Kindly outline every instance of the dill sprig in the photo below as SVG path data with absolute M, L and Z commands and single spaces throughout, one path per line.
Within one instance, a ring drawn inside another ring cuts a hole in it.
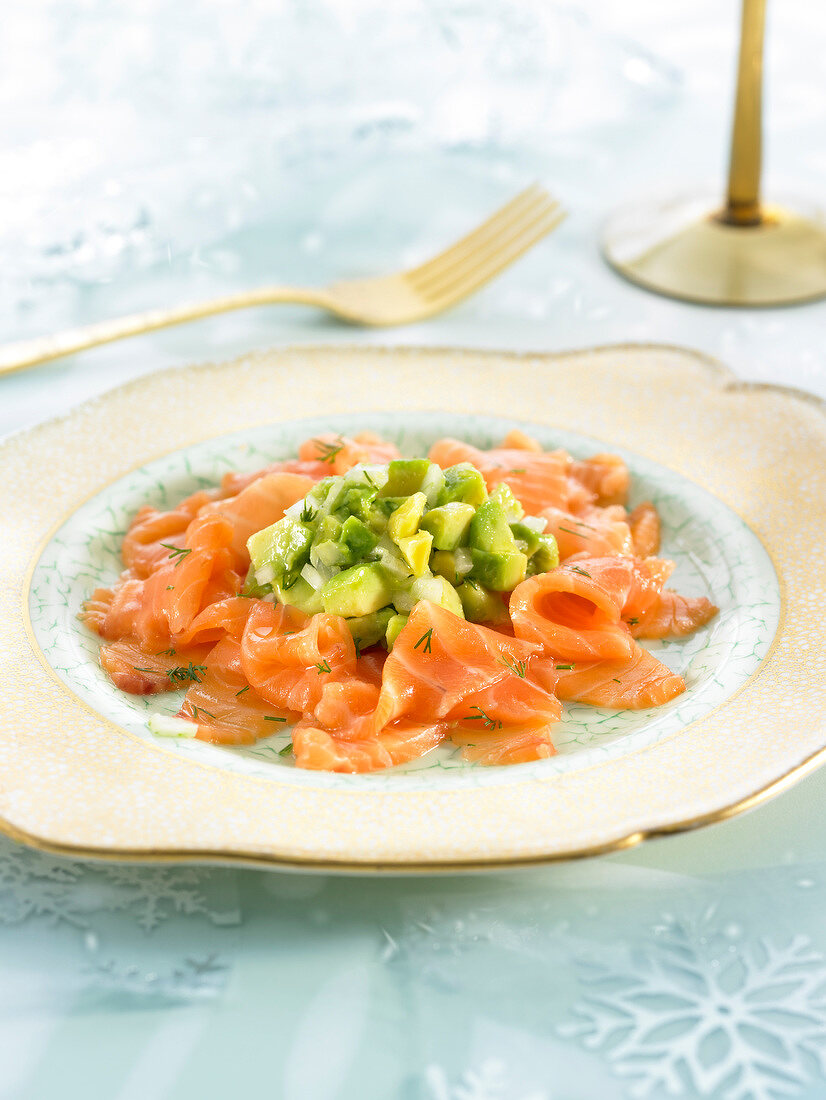
M 292 742 L 288 742 L 282 749 L 278 751 L 278 756 L 285 756 L 289 754 L 292 750 L 293 746 Z
M 199 713 L 204 714 L 215 721 L 217 721 L 216 716 L 204 708 L 193 705 L 195 704 L 190 704 L 192 708 L 193 716 L 196 721 L 198 721 Z
M 238 697 L 246 692 L 250 690 L 250 685 L 248 684 L 237 692 L 235 694 L 236 697 Z
M 192 552 L 192 548 L 180 548 L 171 544 L 161 543 L 161 546 L 170 550 L 169 559 L 176 559 L 175 564 L 176 566 L 188 555 Z
M 313 439 L 312 441 L 316 446 L 319 456 L 319 460 L 332 465 L 336 457 L 344 447 L 344 441 L 340 434 L 332 444 L 320 439 Z
M 590 537 L 580 532 L 578 532 L 566 527 L 561 526 L 557 529 L 581 538 L 587 539 Z
M 206 666 L 195 666 L 190 660 L 189 667 L 180 666 L 167 670 L 166 674 L 172 684 L 188 682 L 200 683 L 201 679 L 198 674 L 207 670 Z
M 471 711 L 476 711 L 479 713 L 464 716 L 463 720 L 469 721 L 472 720 L 481 720 L 487 729 L 493 730 L 502 728 L 502 722 L 492 718 L 481 708 L 477 706 L 472 706 Z
M 591 578 L 591 574 L 577 565 L 570 565 L 569 568 L 573 571 L 590 579 Z
M 177 653 L 174 647 L 169 648 L 161 651 L 158 651 L 155 655 L 173 656 Z
M 517 474 L 517 475 L 526 473 L 526 468 L 514 468 L 509 471 L 510 474 Z
M 287 723 L 287 717 L 272 716 L 266 715 L 263 716 L 264 720 L 280 723 Z
M 572 664 L 558 664 L 554 666 L 556 670 L 572 670 L 575 666 Z
M 503 664 L 512 672 L 520 678 L 524 679 L 526 675 L 527 664 L 525 660 L 515 661 L 510 660 L 507 658 L 502 658 Z
M 321 663 L 317 663 L 315 666 L 319 675 L 323 673 L 331 673 L 331 668 L 328 661 L 325 658 Z
M 431 644 L 433 632 L 433 628 L 432 627 L 427 630 L 415 644 L 413 649 L 418 649 L 423 643 L 423 653 L 431 653 L 432 651 Z
M 313 523 L 317 515 L 317 509 L 315 510 L 309 505 L 305 504 L 299 516 L 301 522 L 305 524 Z
M 638 625 L 639 621 L 639 619 L 635 617 L 632 617 L 627 620 L 628 624 L 632 626 L 637 625 Z

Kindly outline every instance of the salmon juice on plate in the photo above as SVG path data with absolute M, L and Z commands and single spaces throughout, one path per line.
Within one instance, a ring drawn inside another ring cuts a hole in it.
M 686 637 L 714 617 L 718 609 L 705 597 L 684 597 L 665 586 L 674 564 L 660 557 L 660 519 L 647 501 L 628 511 L 629 472 L 621 457 L 600 453 L 579 461 L 562 449 L 548 451 L 518 429 L 487 451 L 450 437 L 437 440 L 426 457 L 402 458 L 395 445 L 370 432 L 312 437 L 300 446 L 296 457 L 250 473 L 228 472 L 217 487 L 200 489 L 166 512 L 146 505 L 134 517 L 121 545 L 124 571 L 113 588 L 98 588 L 85 603 L 80 617 L 102 640 L 99 662 L 111 681 L 125 693 L 147 695 L 187 688 L 179 713 L 149 718 L 152 732 L 228 745 L 246 745 L 291 727 L 291 740 L 283 749 L 300 768 L 365 773 L 413 761 L 449 741 L 467 762 L 500 766 L 551 757 L 563 701 L 619 710 L 657 708 L 685 691 L 685 681 L 640 644 L 640 640 Z

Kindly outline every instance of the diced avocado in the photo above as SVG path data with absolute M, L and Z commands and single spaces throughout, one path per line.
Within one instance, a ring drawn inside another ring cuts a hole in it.
M 399 539 L 413 535 L 417 530 L 426 506 L 426 498 L 423 493 L 415 492 L 404 501 L 389 517 L 387 525 L 387 533 L 392 540 L 398 543 Z
M 307 614 L 312 615 L 322 612 L 324 608 L 319 592 L 313 588 L 303 577 L 298 576 L 286 588 L 279 579 L 273 583 L 272 588 L 276 601 L 282 604 L 295 606 Z
M 516 550 L 508 552 L 493 552 L 472 548 L 473 568 L 471 578 L 479 581 L 482 585 L 495 591 L 510 591 L 525 578 L 528 560 L 526 555 Z
M 404 614 L 394 614 L 389 621 L 386 630 L 385 639 L 388 649 L 391 650 L 395 642 L 401 632 L 406 625 L 408 620 L 408 615 Z
M 385 607 L 377 611 L 366 615 L 347 619 L 347 623 L 359 652 L 384 639 L 390 621 L 394 616 L 394 609 L 390 607 Z
M 316 567 L 320 564 L 330 568 L 340 567 L 351 562 L 345 562 L 345 553 L 339 543 L 328 539 L 314 544 L 311 549 L 310 556 L 311 563 Z
M 510 528 L 502 505 L 492 500 L 488 500 L 477 508 L 470 525 L 469 540 L 471 548 L 491 553 L 507 553 L 516 552 L 516 542 Z
M 464 613 L 461 601 L 455 588 L 442 576 L 421 577 L 412 583 L 411 595 L 414 603 L 420 600 L 428 600 L 454 613 L 459 617 L 464 618 Z
M 514 536 L 518 549 L 525 553 L 530 558 L 539 547 L 541 536 L 532 528 L 518 522 L 511 522 L 510 527 L 511 531 Z
M 496 593 L 490 591 L 477 582 L 466 580 L 458 587 L 457 591 L 462 603 L 466 619 L 473 622 L 488 622 L 497 623 L 505 620 L 508 616 L 507 609 L 501 596 Z
M 397 540 L 397 544 L 404 558 L 409 565 L 415 576 L 419 577 L 427 570 L 433 539 L 431 534 L 427 531 L 419 530 L 414 534 L 406 537 L 402 537 Z
M 241 590 L 241 595 L 253 598 L 260 598 L 268 594 L 272 591 L 272 584 L 258 584 L 256 580 L 254 568 L 251 565 Z
M 511 524 L 521 519 L 524 515 L 524 509 L 519 501 L 515 496 L 509 485 L 505 482 L 501 482 L 490 492 L 490 500 L 494 501 L 500 504 L 504 510 L 507 521 Z
M 373 562 L 354 566 L 337 574 L 326 583 L 319 591 L 324 611 L 331 614 L 341 615 L 347 618 L 367 615 L 380 609 L 390 603 L 392 593 L 388 573 L 380 563 Z
M 530 563 L 531 571 L 535 573 L 546 572 L 556 568 L 559 564 L 559 554 L 556 539 L 552 534 L 539 535 L 539 545 L 531 556 Z
M 381 497 L 387 497 L 394 496 L 407 497 L 419 491 L 431 464 L 428 459 L 413 459 L 409 460 L 394 460 L 390 462 L 388 479 L 381 491 Z
M 452 502 L 462 502 L 477 508 L 487 500 L 488 496 L 486 485 L 482 473 L 469 463 L 460 463 L 448 468 L 444 472 L 445 485 L 437 502 L 440 506 Z
M 436 549 L 451 551 L 466 543 L 470 525 L 474 515 L 474 508 L 469 504 L 458 502 L 450 502 L 425 512 L 419 526 L 433 535 L 433 544 Z
M 335 512 L 343 519 L 348 516 L 353 516 L 365 520 L 370 518 L 372 501 L 376 498 L 377 490 L 370 488 L 350 488 L 341 494 L 337 502 Z
M 341 550 L 341 563 L 347 565 L 354 564 L 362 560 L 374 549 L 378 542 L 378 536 L 369 529 L 366 524 L 352 514 L 342 525 L 338 539 L 338 544 Z
M 454 585 L 459 583 L 455 554 L 451 551 L 445 550 L 437 550 L 433 552 L 430 561 L 430 568 L 433 574 L 441 576 Z
M 445 480 L 443 471 L 436 463 L 430 463 L 427 471 L 421 483 L 419 491 L 423 492 L 427 499 L 428 507 L 433 507 L 438 504 L 445 486 Z
M 332 515 L 326 515 L 316 522 L 315 527 L 315 531 L 314 542 L 319 542 L 327 540 L 337 541 L 342 526 L 341 521 Z
M 247 542 L 248 551 L 259 583 L 271 583 L 272 579 L 286 575 L 296 574 L 308 560 L 313 533 L 310 528 L 293 517 L 285 516 L 274 524 L 250 536 Z

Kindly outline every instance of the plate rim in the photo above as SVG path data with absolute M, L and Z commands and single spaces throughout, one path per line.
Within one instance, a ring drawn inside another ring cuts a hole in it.
M 634 847 L 646 840 L 688 831 L 728 819 L 780 793 L 822 764 L 826 755 L 826 744 L 762 786 L 733 802 L 701 814 L 631 831 L 607 842 L 574 849 L 526 855 L 491 855 L 472 859 L 420 861 L 296 857 L 236 849 L 97 847 L 71 843 L 33 833 L 0 814 L 0 832 L 27 845 L 54 854 L 94 860 L 105 859 L 120 861 L 231 864 L 296 870 L 401 873 L 452 872 L 536 865 L 585 858 Z M 809 404 L 822 414 L 826 411 L 826 400 L 803 389 L 774 383 L 742 381 L 726 364 L 706 353 L 678 345 L 646 342 L 599 345 L 556 352 L 486 348 L 397 345 L 364 345 L 345 342 L 328 344 L 303 343 L 258 350 L 222 363 L 205 362 L 164 368 L 141 375 L 76 405 L 63 414 L 7 434 L 0 439 L 2 445 L 45 427 L 57 427 L 80 411 L 164 376 L 200 369 L 226 368 L 237 362 L 283 356 L 357 352 L 367 358 L 424 354 L 430 356 L 440 354 L 516 361 L 525 359 L 544 360 L 557 364 L 567 359 L 607 353 L 668 353 L 683 357 L 696 367 L 703 367 L 720 385 L 721 391 L 772 392 Z M 71 508 L 40 537 L 25 569 L 23 596 L 27 596 L 30 581 L 44 548 L 57 529 L 83 504 L 132 471 L 159 458 L 192 446 L 194 441 L 152 453 L 72 504 Z M 781 589 L 781 622 L 768 650 L 757 669 L 719 707 L 741 692 L 760 674 L 776 646 L 786 614 L 785 583 L 771 548 L 731 503 L 723 503 L 741 518 L 763 547 L 776 570 Z M 121 732 L 128 732 L 99 714 L 61 682 L 33 638 L 28 613 L 23 618 L 33 653 L 62 690 L 92 715 Z M 231 433 L 232 429 L 205 438 L 212 439 Z

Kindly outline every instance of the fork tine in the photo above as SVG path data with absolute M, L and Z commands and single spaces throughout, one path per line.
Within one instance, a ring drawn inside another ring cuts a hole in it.
M 443 286 L 450 285 L 463 277 L 466 270 L 473 270 L 490 258 L 494 258 L 509 247 L 510 243 L 549 219 L 553 219 L 562 209 L 561 205 L 553 200 L 541 204 L 525 212 L 524 216 L 512 222 L 497 232 L 480 241 L 474 249 L 463 250 L 454 260 L 433 271 L 426 280 L 417 279 L 411 284 L 422 294 L 432 296 L 439 293 Z
M 423 294 L 434 308 L 443 308 L 464 298 L 493 278 L 527 251 L 544 236 L 557 227 L 567 215 L 560 207 L 548 212 L 494 249 L 488 249 L 484 256 L 477 257 L 478 262 L 455 268 L 451 277 Z
M 427 281 L 430 276 L 472 248 L 484 243 L 493 234 L 499 232 L 539 203 L 549 201 L 550 197 L 538 184 L 533 184 L 516 196 L 468 234 L 440 253 L 418 266 L 406 272 L 406 276 L 416 283 Z

